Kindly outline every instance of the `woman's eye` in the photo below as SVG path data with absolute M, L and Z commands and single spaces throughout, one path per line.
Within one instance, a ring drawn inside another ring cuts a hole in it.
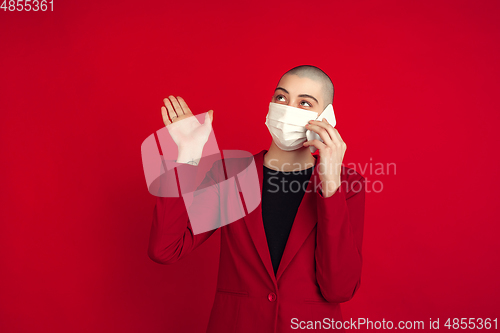
M 303 106 L 307 106 L 312 107 L 312 106 L 309 102 L 305 101 L 302 101 L 301 104 Z M 303 105 L 302 103 L 306 103 L 308 105 Z
M 284 99 L 284 96 L 280 95 L 276 97 L 276 100 L 281 101 L 285 100 Z M 279 99 L 282 98 L 283 98 L 283 100 Z

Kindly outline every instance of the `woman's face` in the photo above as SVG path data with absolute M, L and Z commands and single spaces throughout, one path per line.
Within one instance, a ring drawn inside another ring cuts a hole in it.
M 276 89 L 272 98 L 272 102 L 286 105 L 310 111 L 314 111 L 320 114 L 324 109 L 326 107 L 322 98 L 322 89 L 321 84 L 308 78 L 299 76 L 292 74 L 287 74 L 282 77 Z

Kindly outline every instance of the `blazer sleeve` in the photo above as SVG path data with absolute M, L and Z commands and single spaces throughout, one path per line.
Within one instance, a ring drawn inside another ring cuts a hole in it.
M 323 197 L 321 193 L 317 192 L 317 213 L 318 217 L 315 254 L 316 270 L 316 278 L 323 297 L 329 302 L 341 303 L 350 300 L 358 289 L 361 281 L 362 255 L 362 246 L 365 206 L 365 178 L 357 173 L 348 181 L 346 186 L 342 186 L 331 196 L 327 198 Z
M 182 196 L 178 197 L 157 197 L 153 215 L 153 222 L 150 232 L 150 236 L 148 248 L 148 255 L 150 259 L 160 264 L 169 264 L 174 263 L 189 254 L 209 238 L 217 229 L 217 227 L 203 233 L 195 234 Z M 214 167 L 205 175 L 194 196 L 192 204 L 196 206 L 196 210 L 190 209 L 191 215 L 198 214 L 197 218 L 212 219 L 216 221 L 220 220 L 218 216 L 219 212 L 219 201 L 218 184 L 214 176 Z

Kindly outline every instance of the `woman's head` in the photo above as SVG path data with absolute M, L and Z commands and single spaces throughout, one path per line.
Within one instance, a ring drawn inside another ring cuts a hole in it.
M 320 114 L 328 104 L 332 104 L 333 100 L 334 90 L 333 83 L 326 73 L 317 67 L 308 65 L 302 65 L 293 68 L 285 73 L 281 78 L 276 88 L 271 101 L 275 103 L 288 105 L 310 111 L 314 111 Z

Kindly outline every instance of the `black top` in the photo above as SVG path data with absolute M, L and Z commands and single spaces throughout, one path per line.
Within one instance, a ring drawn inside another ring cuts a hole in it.
M 263 177 L 262 200 L 262 216 L 269 249 L 275 275 L 276 274 L 298 209 L 306 190 L 313 171 L 313 167 L 303 170 L 291 172 L 284 172 L 272 170 L 264 166 Z

